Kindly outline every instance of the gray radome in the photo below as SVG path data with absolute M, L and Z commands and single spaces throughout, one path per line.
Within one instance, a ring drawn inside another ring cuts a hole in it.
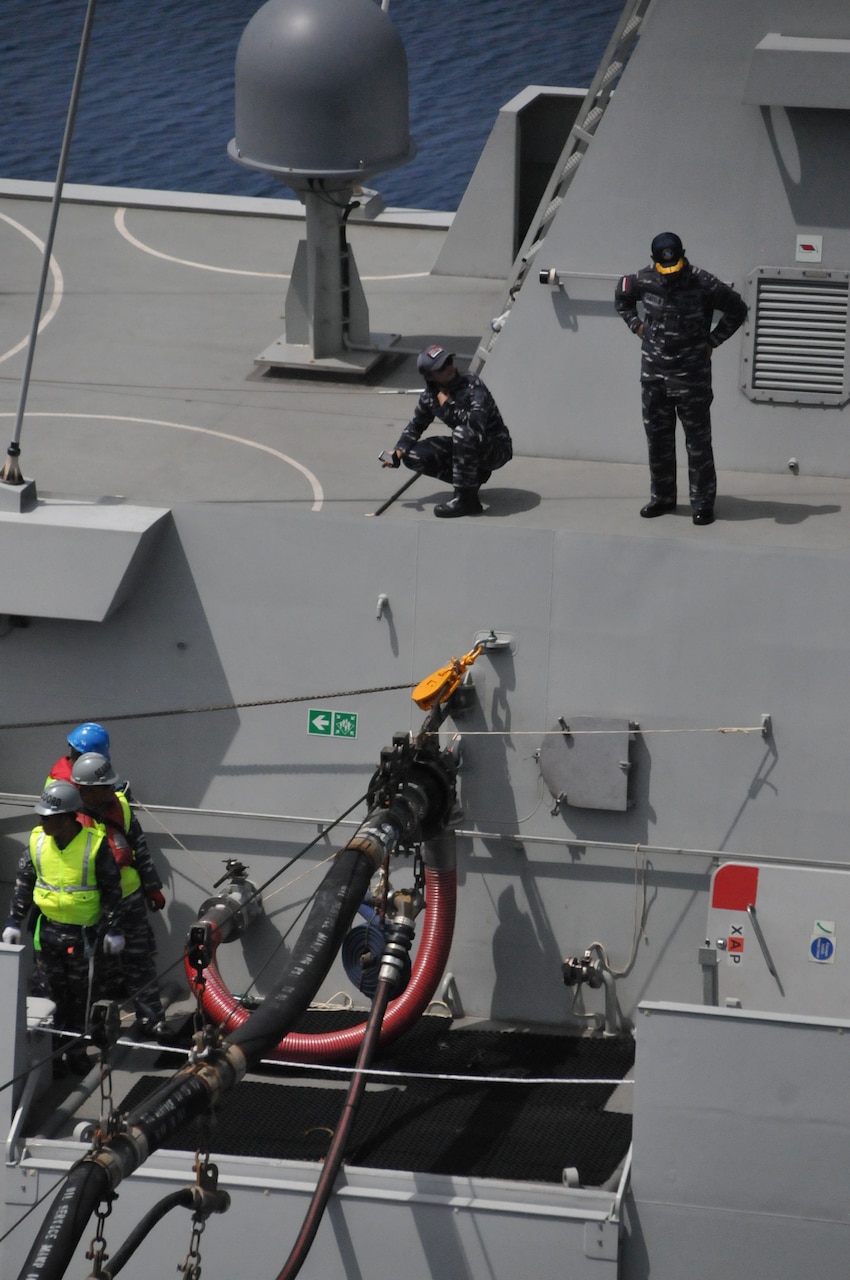
M 389 16 L 372 0 L 268 0 L 249 22 L 239 42 L 235 66 L 235 137 L 228 148 L 232 157 L 247 166 L 275 173 L 292 186 L 291 178 L 324 177 L 356 179 L 402 165 L 416 153 L 409 136 L 407 60 L 402 41 Z

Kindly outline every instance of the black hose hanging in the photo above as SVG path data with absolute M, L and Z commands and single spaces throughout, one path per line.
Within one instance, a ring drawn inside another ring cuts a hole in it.
M 295 1280 L 313 1243 L 339 1171 L 366 1086 L 366 1072 L 378 1047 L 384 1015 L 411 945 L 413 930 L 411 920 L 398 920 L 381 966 L 378 984 L 343 1110 L 328 1151 L 309 1207 L 295 1244 L 276 1280 Z
M 149 1210 L 137 1224 L 124 1242 L 106 1262 L 101 1271 L 102 1280 L 112 1280 L 123 1268 L 155 1225 L 174 1208 L 179 1207 L 192 1208 L 194 1204 L 194 1187 L 186 1186 L 162 1199 Z
M 102 1280 L 114 1280 L 140 1246 L 149 1235 L 153 1227 L 159 1222 L 174 1208 L 182 1207 L 199 1211 L 205 1219 L 209 1214 L 225 1212 L 230 1207 L 230 1195 L 224 1191 L 207 1191 L 195 1184 L 182 1188 L 164 1197 L 151 1208 L 136 1225 L 124 1242 L 105 1263 L 100 1272 Z
M 100 1203 L 111 1195 L 112 1190 L 107 1169 L 84 1159 L 71 1169 L 43 1224 L 20 1273 L 19 1280 L 62 1280 L 73 1252 L 90 1218 Z

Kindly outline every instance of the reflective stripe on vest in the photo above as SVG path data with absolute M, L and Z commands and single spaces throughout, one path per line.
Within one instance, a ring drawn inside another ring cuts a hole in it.
M 64 924 L 91 925 L 97 922 L 101 913 L 100 895 L 96 880 L 96 856 L 104 835 L 103 827 L 83 828 L 64 850 L 60 850 L 55 841 L 44 832 L 43 828 L 37 826 L 30 836 L 30 853 L 37 875 L 32 899 L 40 911 L 50 919 Z

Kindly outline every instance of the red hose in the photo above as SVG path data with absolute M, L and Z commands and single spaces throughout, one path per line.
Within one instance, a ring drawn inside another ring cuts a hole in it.
M 404 992 L 390 1003 L 383 1021 L 379 1044 L 385 1045 L 407 1030 L 423 1013 L 432 999 L 447 962 L 453 936 L 456 906 L 456 869 L 425 869 L 426 910 L 424 927 L 409 983 Z M 312 1034 L 291 1032 L 283 1038 L 269 1056 L 277 1061 L 307 1063 L 323 1063 L 349 1059 L 357 1053 L 365 1033 L 366 1021 L 358 1025 L 337 1031 Z M 220 1025 L 224 1034 L 243 1024 L 251 1015 L 233 996 L 222 979 L 217 963 L 218 936 L 214 933 L 213 942 L 214 954 L 204 974 L 203 1005 L 208 1016 Z M 191 987 L 196 994 L 195 971 L 186 960 L 186 972 Z

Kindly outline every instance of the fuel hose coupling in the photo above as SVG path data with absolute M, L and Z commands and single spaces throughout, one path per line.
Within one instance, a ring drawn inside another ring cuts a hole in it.
M 379 971 L 379 982 L 386 982 L 396 987 L 402 979 L 415 932 L 413 920 L 402 914 L 394 917 L 391 923 L 391 931 L 385 943 Z

